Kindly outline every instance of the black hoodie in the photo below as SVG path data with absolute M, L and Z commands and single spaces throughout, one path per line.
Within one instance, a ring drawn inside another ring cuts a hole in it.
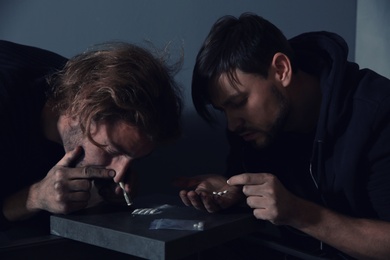
M 337 34 L 326 32 L 313 32 L 303 34 L 291 39 L 290 42 L 296 54 L 297 64 L 300 69 L 316 76 L 320 79 L 322 92 L 322 103 L 316 131 L 307 135 L 292 133 L 282 133 L 271 146 L 261 151 L 256 151 L 238 137 L 228 133 L 231 149 L 228 159 L 228 176 L 245 172 L 266 172 L 275 174 L 289 190 L 299 196 L 323 205 L 336 211 L 353 217 L 379 219 L 390 221 L 390 80 L 383 77 L 368 69 L 360 69 L 356 63 L 347 61 L 348 47 L 345 41 Z
M 390 81 L 368 69 L 360 70 L 357 64 L 347 61 L 348 48 L 345 42 L 340 36 L 327 32 L 301 34 L 290 41 L 298 56 L 303 51 L 307 55 L 317 58 L 319 66 L 322 92 L 322 100 L 320 116 L 318 121 L 312 160 L 312 173 L 323 198 L 325 205 L 342 213 L 356 217 L 377 218 L 390 221 Z M 304 59 L 299 63 L 305 63 Z
M 67 60 L 63 57 L 49 51 L 33 47 L 0 40 L 0 119 L 1 123 L 0 132 L 0 141 L 1 145 L 0 154 L 1 174 L 0 189 L 0 207 L 4 198 L 43 178 L 47 173 L 64 155 L 64 150 L 62 146 L 45 139 L 40 128 L 41 112 L 46 101 L 49 87 L 46 81 L 47 76 L 63 67 Z M 6 221 L 1 210 L 0 215 L 0 230 L 11 224 Z
M 323 204 L 342 213 L 357 217 L 379 218 L 390 221 L 390 86 L 389 80 L 367 69 L 360 70 L 357 64 L 347 61 L 348 48 L 344 40 L 338 35 L 327 32 L 313 32 L 300 35 L 290 40 L 296 55 L 299 68 L 320 78 L 322 91 L 322 102 L 316 132 L 308 135 L 292 133 L 282 133 L 272 146 L 261 151 L 256 151 L 240 139 L 230 133 L 228 136 L 231 143 L 231 151 L 228 161 L 228 176 L 244 172 L 266 171 L 277 175 L 285 185 L 303 197 Z M 323 198 L 316 197 L 315 192 Z

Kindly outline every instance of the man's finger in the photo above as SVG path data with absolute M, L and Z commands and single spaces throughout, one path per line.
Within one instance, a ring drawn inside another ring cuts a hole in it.
M 187 206 L 192 206 L 191 202 L 190 201 L 187 196 L 187 191 L 185 190 L 183 190 L 179 192 L 179 196 L 184 204 Z
M 82 147 L 79 146 L 74 149 L 70 151 L 67 152 L 64 156 L 57 164 L 58 166 L 62 166 L 69 167 L 75 164 L 80 158 L 83 154 L 83 150 Z
M 247 173 L 243 173 L 245 174 L 236 175 L 227 180 L 227 183 L 230 185 L 241 185 L 262 184 L 265 182 L 264 177 L 265 177 L 264 174 L 259 173 L 253 174 Z
M 82 176 L 79 177 L 86 178 L 113 178 L 115 175 L 116 174 L 114 170 L 110 169 L 102 168 L 91 166 L 85 166 L 82 171 Z
M 205 210 L 205 208 L 202 201 L 201 196 L 202 196 L 202 192 L 200 191 L 189 191 L 187 194 L 188 198 L 193 206 L 194 207 L 199 210 Z

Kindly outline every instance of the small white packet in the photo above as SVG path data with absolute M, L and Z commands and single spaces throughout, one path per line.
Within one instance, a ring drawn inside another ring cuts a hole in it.
M 149 229 L 166 229 L 181 230 L 200 231 L 204 230 L 204 221 L 194 220 L 171 219 L 155 219 L 151 224 Z

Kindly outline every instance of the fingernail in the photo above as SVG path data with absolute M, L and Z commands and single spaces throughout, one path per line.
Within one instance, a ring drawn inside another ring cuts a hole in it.
M 230 179 L 228 179 L 227 182 L 227 184 L 231 185 L 230 184 Z
M 109 170 L 109 176 L 111 177 L 115 177 L 116 173 L 114 170 Z

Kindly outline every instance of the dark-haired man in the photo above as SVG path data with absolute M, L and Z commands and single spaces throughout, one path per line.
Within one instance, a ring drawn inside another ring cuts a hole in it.
M 229 207 L 243 200 L 251 207 L 256 218 L 269 221 L 290 233 L 294 241 L 309 237 L 316 238 L 315 247 L 335 255 L 343 254 L 360 259 L 384 259 L 390 257 L 390 137 L 390 81 L 368 69 L 359 69 L 357 64 L 347 61 L 348 48 L 344 40 L 338 35 L 328 32 L 311 32 L 286 40 L 280 30 L 268 21 L 254 14 L 245 13 L 238 18 L 230 16 L 223 17 L 215 23 L 199 51 L 193 73 L 192 95 L 196 111 L 207 121 L 212 121 L 211 107 L 224 112 L 228 125 L 228 139 L 231 146 L 226 177 L 212 175 L 195 177 L 191 182 L 196 185 L 180 192 L 180 196 L 186 205 L 213 212 Z

